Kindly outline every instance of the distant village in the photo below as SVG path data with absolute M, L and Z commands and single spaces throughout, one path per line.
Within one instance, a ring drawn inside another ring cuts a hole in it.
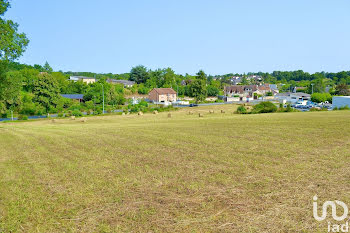
M 285 105 L 289 104 L 293 107 L 302 110 L 306 110 L 317 107 L 331 109 L 335 107 L 341 107 L 346 105 L 350 105 L 350 96 L 334 97 L 333 100 L 333 105 L 327 101 L 320 103 L 315 103 L 311 101 L 311 95 L 302 91 L 306 89 L 305 87 L 293 87 L 290 91 L 281 92 L 280 89 L 285 84 L 274 84 L 264 83 L 263 77 L 256 75 L 244 76 L 233 76 L 229 79 L 231 84 L 224 85 L 223 94 L 224 95 L 210 96 L 206 98 L 206 104 L 214 104 L 218 102 L 218 100 L 224 103 L 258 103 L 262 101 L 270 101 Z M 173 88 L 153 88 L 148 94 L 147 96 L 138 96 L 132 97 L 133 104 L 137 104 L 142 99 L 155 104 L 180 106 L 198 106 L 190 103 L 193 98 L 187 97 L 185 96 L 181 98 Z M 136 84 L 134 81 L 113 79 L 107 79 L 106 82 L 112 84 L 120 84 L 124 86 L 124 88 L 131 88 Z M 95 83 L 98 79 L 94 78 L 81 76 L 71 76 L 69 80 L 74 81 L 81 81 L 87 84 Z M 183 80 L 180 85 L 185 86 L 189 84 L 186 80 Z M 222 77 L 213 77 L 213 80 L 220 80 Z M 244 82 L 255 83 L 253 84 L 243 85 Z M 83 101 L 83 96 L 79 94 L 80 101 Z M 68 98 L 77 98 L 74 95 Z

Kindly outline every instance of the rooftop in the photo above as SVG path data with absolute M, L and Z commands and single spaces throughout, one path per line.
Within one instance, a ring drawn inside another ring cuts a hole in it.
M 60 95 L 64 98 L 73 99 L 83 99 L 84 95 L 82 94 L 62 94 Z
M 176 92 L 171 88 L 156 88 L 152 89 L 154 90 L 159 94 L 176 94 Z
M 134 85 L 135 83 L 134 81 L 126 80 L 120 80 L 112 79 L 108 79 L 107 82 L 114 83 L 118 83 L 126 85 Z
M 96 79 L 93 77 L 79 76 L 78 76 L 70 76 L 70 79 Z

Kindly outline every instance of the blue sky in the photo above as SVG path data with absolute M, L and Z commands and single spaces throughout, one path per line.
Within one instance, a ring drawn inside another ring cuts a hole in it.
M 27 34 L 30 41 L 27 51 L 19 61 L 28 64 L 44 64 L 47 60 L 55 70 L 123 73 L 130 71 L 131 67 L 141 64 L 153 69 L 171 67 L 178 73 L 196 73 L 200 68 L 210 74 L 218 74 L 281 70 L 295 70 L 302 69 L 309 72 L 324 71 L 335 72 L 343 70 L 350 70 L 350 1 L 345 0 L 175 0 L 17 0 L 11 0 L 12 7 L 4 16 L 21 24 L 19 29 Z

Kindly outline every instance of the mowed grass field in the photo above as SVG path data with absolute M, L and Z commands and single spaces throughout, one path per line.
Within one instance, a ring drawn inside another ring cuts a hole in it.
M 263 114 L 257 115 L 242 115 L 232 114 L 236 107 L 231 105 L 211 107 L 187 108 L 171 113 L 172 117 L 168 119 L 168 113 L 138 115 L 91 117 L 84 123 L 79 120 L 62 119 L 54 123 L 49 120 L 18 123 L 0 123 L 0 232 L 295 232 L 326 232 L 327 222 L 317 222 L 312 216 L 312 196 L 319 195 L 319 207 L 325 200 L 340 200 L 350 205 L 350 111 Z M 204 117 L 199 119 L 198 114 L 186 115 L 189 110 L 204 113 Z M 207 112 L 211 109 L 215 109 L 214 115 Z M 218 113 L 225 108 L 226 114 Z

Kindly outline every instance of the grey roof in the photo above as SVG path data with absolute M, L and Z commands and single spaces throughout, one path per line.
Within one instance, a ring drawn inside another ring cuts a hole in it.
M 70 76 L 70 78 L 84 79 L 97 79 L 93 77 L 80 76 Z
M 61 94 L 62 97 L 70 99 L 83 99 L 84 95 L 82 94 Z
M 118 83 L 126 85 L 134 85 L 135 83 L 134 81 L 126 80 L 121 80 L 111 79 L 106 80 L 111 83 Z
M 273 90 L 278 90 L 278 88 L 276 84 L 270 84 L 270 88 Z
M 302 97 L 311 97 L 311 95 L 306 93 L 300 92 L 293 93 L 291 92 L 287 92 L 283 93 L 280 93 L 276 94 L 276 97 L 283 96 L 290 96 L 292 95 Z
M 303 97 L 311 97 L 311 95 L 306 93 L 301 92 L 297 92 L 292 94 Z

